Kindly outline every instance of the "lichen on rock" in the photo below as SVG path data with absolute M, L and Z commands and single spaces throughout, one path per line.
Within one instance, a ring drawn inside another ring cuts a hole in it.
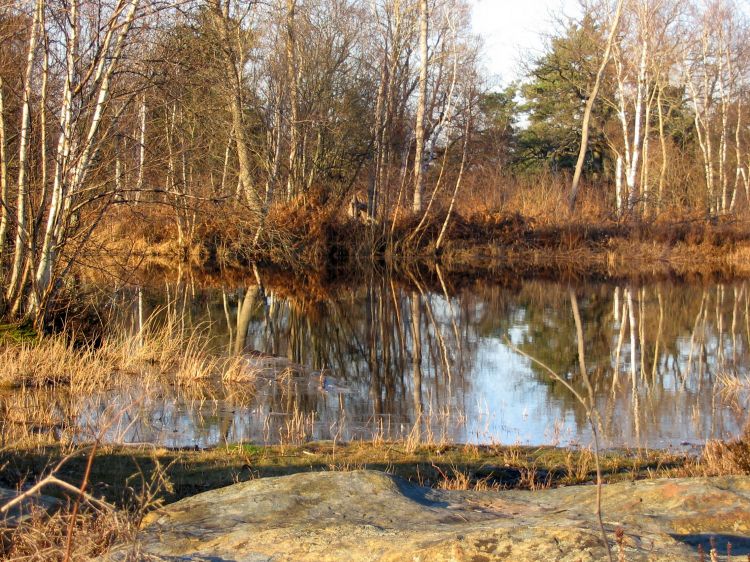
M 251 481 L 189 497 L 153 514 L 145 524 L 137 545 L 112 552 L 109 561 L 140 560 L 283 561 L 431 561 L 488 562 L 496 560 L 531 561 L 593 561 L 606 559 L 593 509 L 596 495 L 595 486 L 579 486 L 530 492 L 517 490 L 496 492 L 448 491 L 423 488 L 377 471 L 307 473 Z M 732 541 L 734 555 L 745 557 L 750 551 L 747 515 L 750 511 L 750 477 L 721 477 L 713 478 L 669 479 L 609 484 L 603 490 L 604 521 L 613 549 L 623 548 L 628 562 L 697 560 L 697 544 L 707 545 L 711 536 L 720 550 Z M 616 544 L 615 530 L 623 530 L 621 545 Z

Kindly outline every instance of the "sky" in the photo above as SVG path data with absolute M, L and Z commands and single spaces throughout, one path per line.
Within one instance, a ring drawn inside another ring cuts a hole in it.
M 544 34 L 554 28 L 553 23 L 556 14 L 576 15 L 579 3 L 575 0 L 470 0 L 473 6 L 472 23 L 474 30 L 484 38 L 485 65 L 490 74 L 497 77 L 501 86 L 521 76 L 520 62 L 524 54 L 530 52 L 540 52 L 544 44 Z

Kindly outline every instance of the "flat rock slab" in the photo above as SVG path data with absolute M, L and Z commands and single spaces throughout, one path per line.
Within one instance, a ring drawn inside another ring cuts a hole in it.
M 596 487 L 581 486 L 531 492 L 521 491 L 484 492 L 442 491 L 419 487 L 376 471 L 306 473 L 251 481 L 204 493 L 173 504 L 150 516 L 136 545 L 110 553 L 108 560 L 201 561 L 221 562 L 300 561 L 401 561 L 418 562 L 511 560 L 516 562 L 605 560 L 606 556 L 594 514 Z M 615 529 L 624 529 L 624 550 L 627 561 L 698 561 L 697 544 L 707 545 L 713 536 L 724 561 L 728 541 L 737 560 L 746 560 L 750 550 L 750 477 L 723 477 L 715 478 L 654 480 L 606 485 L 603 492 L 604 522 L 616 556 Z
M 37 494 L 25 500 L 13 507 L 5 513 L 0 515 L 0 528 L 11 528 L 15 527 L 28 519 L 31 515 L 32 510 L 39 508 L 49 512 L 59 506 L 59 502 L 57 499 L 39 494 Z M 9 502 L 17 498 L 20 492 L 10 489 L 4 487 L 0 487 L 0 507 L 4 506 Z

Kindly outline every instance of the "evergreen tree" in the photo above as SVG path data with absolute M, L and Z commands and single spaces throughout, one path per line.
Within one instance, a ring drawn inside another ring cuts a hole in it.
M 518 133 L 517 165 L 533 169 L 546 165 L 554 171 L 574 170 L 581 139 L 581 121 L 589 91 L 593 85 L 601 56 L 602 35 L 601 30 L 591 17 L 584 17 L 583 21 L 570 24 L 563 33 L 551 39 L 547 52 L 532 62 L 528 81 L 521 85 L 520 92 L 523 102 L 519 108 L 525 113 L 527 126 Z M 607 126 L 612 117 L 613 111 L 604 101 L 598 101 L 592 115 L 591 133 L 585 170 L 599 173 L 603 171 L 608 157 Z M 611 98 L 606 91 L 611 81 L 604 79 L 602 99 Z

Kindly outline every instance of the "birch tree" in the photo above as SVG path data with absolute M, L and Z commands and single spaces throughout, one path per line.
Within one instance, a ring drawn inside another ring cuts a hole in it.
M 569 199 L 569 204 L 571 211 L 575 206 L 583 167 L 588 147 L 588 142 L 591 116 L 595 101 L 598 95 L 604 73 L 609 62 L 615 37 L 618 29 L 623 8 L 624 0 L 618 0 L 614 13 L 611 19 L 610 29 L 601 63 L 597 72 L 593 88 L 588 97 L 583 115 L 581 144 L 573 177 Z
M 743 80 L 747 75 L 747 57 L 742 57 L 747 40 L 747 22 L 731 1 L 715 0 L 694 12 L 695 32 L 689 36 L 684 65 L 684 73 L 694 114 L 694 125 L 702 161 L 707 203 L 706 210 L 710 213 L 726 213 L 734 208 L 740 181 L 745 182 L 747 177 L 744 164 L 742 139 L 744 106 L 742 97 L 747 93 L 742 91 Z M 732 156 L 734 161 L 733 170 L 731 163 Z
M 5 104 L 0 108 L 2 129 L 6 129 L 9 116 L 18 115 L 17 164 L 14 168 L 15 178 L 11 183 L 9 160 L 11 156 L 6 144 L 0 154 L 6 190 L 15 185 L 15 208 L 9 206 L 10 194 L 6 191 L 3 201 L 7 231 L 15 234 L 10 265 L 4 277 L 4 302 L 13 313 L 33 315 L 39 323 L 43 321 L 47 304 L 57 288 L 57 279 L 70 270 L 100 219 L 116 188 L 100 175 L 102 150 L 110 138 L 118 116 L 111 102 L 112 86 L 139 9 L 139 0 L 115 0 L 110 3 L 61 2 L 36 0 L 30 13 L 21 106 L 20 113 L 9 112 Z M 47 112 L 57 118 L 56 145 L 47 144 Z M 29 135 L 33 112 L 37 112 L 40 135 Z M 5 239 L 3 254 L 11 250 Z M 40 157 L 30 159 L 32 153 Z
M 232 13 L 232 0 L 209 0 L 218 39 L 225 72 L 227 102 L 232 120 L 232 130 L 237 155 L 239 180 L 242 194 L 251 212 L 260 220 L 264 213 L 264 203 L 253 180 L 252 173 L 252 159 L 246 131 L 244 115 L 244 79 L 247 60 L 248 36 L 243 27 L 243 14 L 238 16 Z
M 428 37 L 429 23 L 428 0 L 419 0 L 419 37 L 420 69 L 416 115 L 415 138 L 414 174 L 414 193 L 412 209 L 416 214 L 422 210 L 422 198 L 425 164 L 424 160 L 425 140 L 425 119 L 427 88 L 428 67 L 429 63 L 428 56 Z

